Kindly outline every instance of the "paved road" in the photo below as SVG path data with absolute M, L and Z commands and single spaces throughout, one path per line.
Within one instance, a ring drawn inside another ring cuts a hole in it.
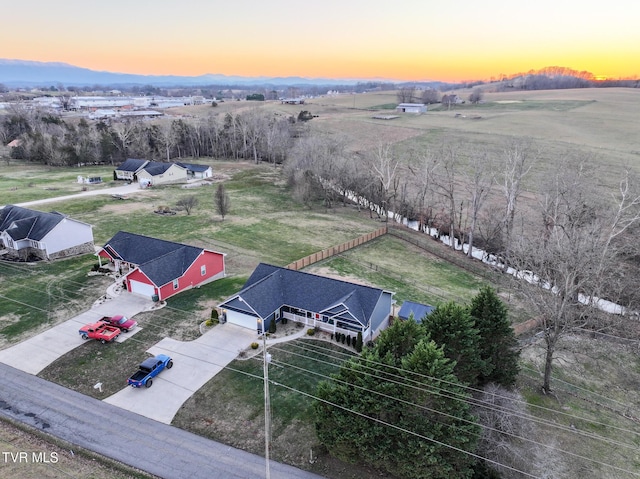
M 248 479 L 265 477 L 265 463 L 264 458 L 201 437 L 177 428 L 132 413 L 28 374 L 0 363 L 0 414 L 35 427 L 74 444 L 166 479 L 233 479 L 237 478 Z M 280 479 L 322 479 L 320 476 L 272 461 L 270 465 L 271 476 Z

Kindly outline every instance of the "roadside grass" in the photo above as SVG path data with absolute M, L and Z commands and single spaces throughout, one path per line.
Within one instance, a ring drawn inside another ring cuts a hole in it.
M 269 367 L 271 418 L 270 458 L 283 462 L 331 477 L 363 477 L 363 469 L 331 458 L 317 440 L 313 422 L 313 400 L 318 382 L 338 371 L 340 364 L 353 353 L 330 342 L 311 339 L 298 339 L 270 346 L 267 351 L 273 356 Z M 188 430 L 195 433 L 264 456 L 264 417 L 263 368 L 262 355 L 258 354 L 253 358 L 234 361 L 206 384 L 187 401 L 174 418 L 172 425 Z M 310 465 L 312 454 L 314 463 Z
M 1 469 L 2 479 L 55 478 L 77 478 L 81 477 L 95 479 L 152 479 L 156 477 L 125 465 L 52 436 L 42 431 L 15 421 L 0 417 L 0 442 L 3 452 L 15 454 L 27 452 L 31 458 L 31 453 L 40 454 L 44 453 L 49 461 L 31 462 L 4 460 Z M 57 461 L 53 462 L 54 457 Z
M 103 293 L 110 281 L 102 276 L 88 276 L 87 273 L 95 260 L 90 254 L 79 257 L 63 259 L 51 263 L 43 262 L 29 264 L 1 261 L 0 266 L 0 284 L 2 288 L 0 306 L 0 344 L 14 342 L 22 339 L 26 336 L 46 329 L 90 307 Z

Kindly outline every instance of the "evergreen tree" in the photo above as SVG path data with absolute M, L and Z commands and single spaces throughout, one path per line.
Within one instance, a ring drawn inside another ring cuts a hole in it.
M 429 337 L 439 345 L 443 346 L 445 356 L 455 362 L 454 373 L 462 382 L 471 385 L 476 385 L 480 376 L 484 371 L 485 366 L 480 353 L 480 334 L 474 325 L 474 321 L 466 307 L 452 302 L 439 306 L 423 320 L 423 324 Z
M 519 353 L 517 340 L 513 329 L 508 319 L 507 308 L 491 287 L 485 287 L 473 298 L 468 311 L 474 320 L 480 335 L 480 356 L 485 362 L 485 370 L 479 377 L 479 382 L 483 385 L 489 382 L 494 382 L 507 387 L 513 386 L 519 372 Z
M 398 321 L 380 335 L 373 348 L 365 348 L 362 355 L 348 360 L 332 381 L 323 381 L 318 385 L 317 396 L 323 400 L 315 403 L 315 424 L 318 437 L 331 453 L 344 460 L 365 464 L 398 477 L 416 479 L 471 478 L 475 458 L 463 451 L 473 452 L 480 432 L 477 423 L 466 400 L 468 396 L 453 373 L 453 363 L 446 358 L 442 348 L 428 338 L 422 329 L 413 321 Z M 414 332 L 418 340 L 412 339 Z

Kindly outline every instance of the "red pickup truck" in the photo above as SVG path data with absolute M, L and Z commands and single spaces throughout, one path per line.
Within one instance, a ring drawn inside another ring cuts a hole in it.
M 104 344 L 113 341 L 119 336 L 121 332 L 119 328 L 111 326 L 103 322 L 96 322 L 84 326 L 78 331 L 83 340 L 90 339 L 95 339 Z
M 112 317 L 106 316 L 99 320 L 119 329 L 123 332 L 127 332 L 137 326 L 137 322 L 124 316 L 121 315 L 111 316 Z

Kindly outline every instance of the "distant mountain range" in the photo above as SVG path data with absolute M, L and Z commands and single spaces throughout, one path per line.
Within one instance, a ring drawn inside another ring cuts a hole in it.
M 117 87 L 118 86 L 151 85 L 156 87 L 221 85 L 269 86 L 302 86 L 321 85 L 325 86 L 350 85 L 369 80 L 351 80 L 316 78 L 312 79 L 300 77 L 256 77 L 230 76 L 219 74 L 208 74 L 197 76 L 152 75 L 142 75 L 97 71 L 57 62 L 43 62 L 7 59 L 0 59 L 0 83 L 10 87 L 21 87 L 54 86 L 61 84 L 65 86 L 91 86 L 96 85 Z

